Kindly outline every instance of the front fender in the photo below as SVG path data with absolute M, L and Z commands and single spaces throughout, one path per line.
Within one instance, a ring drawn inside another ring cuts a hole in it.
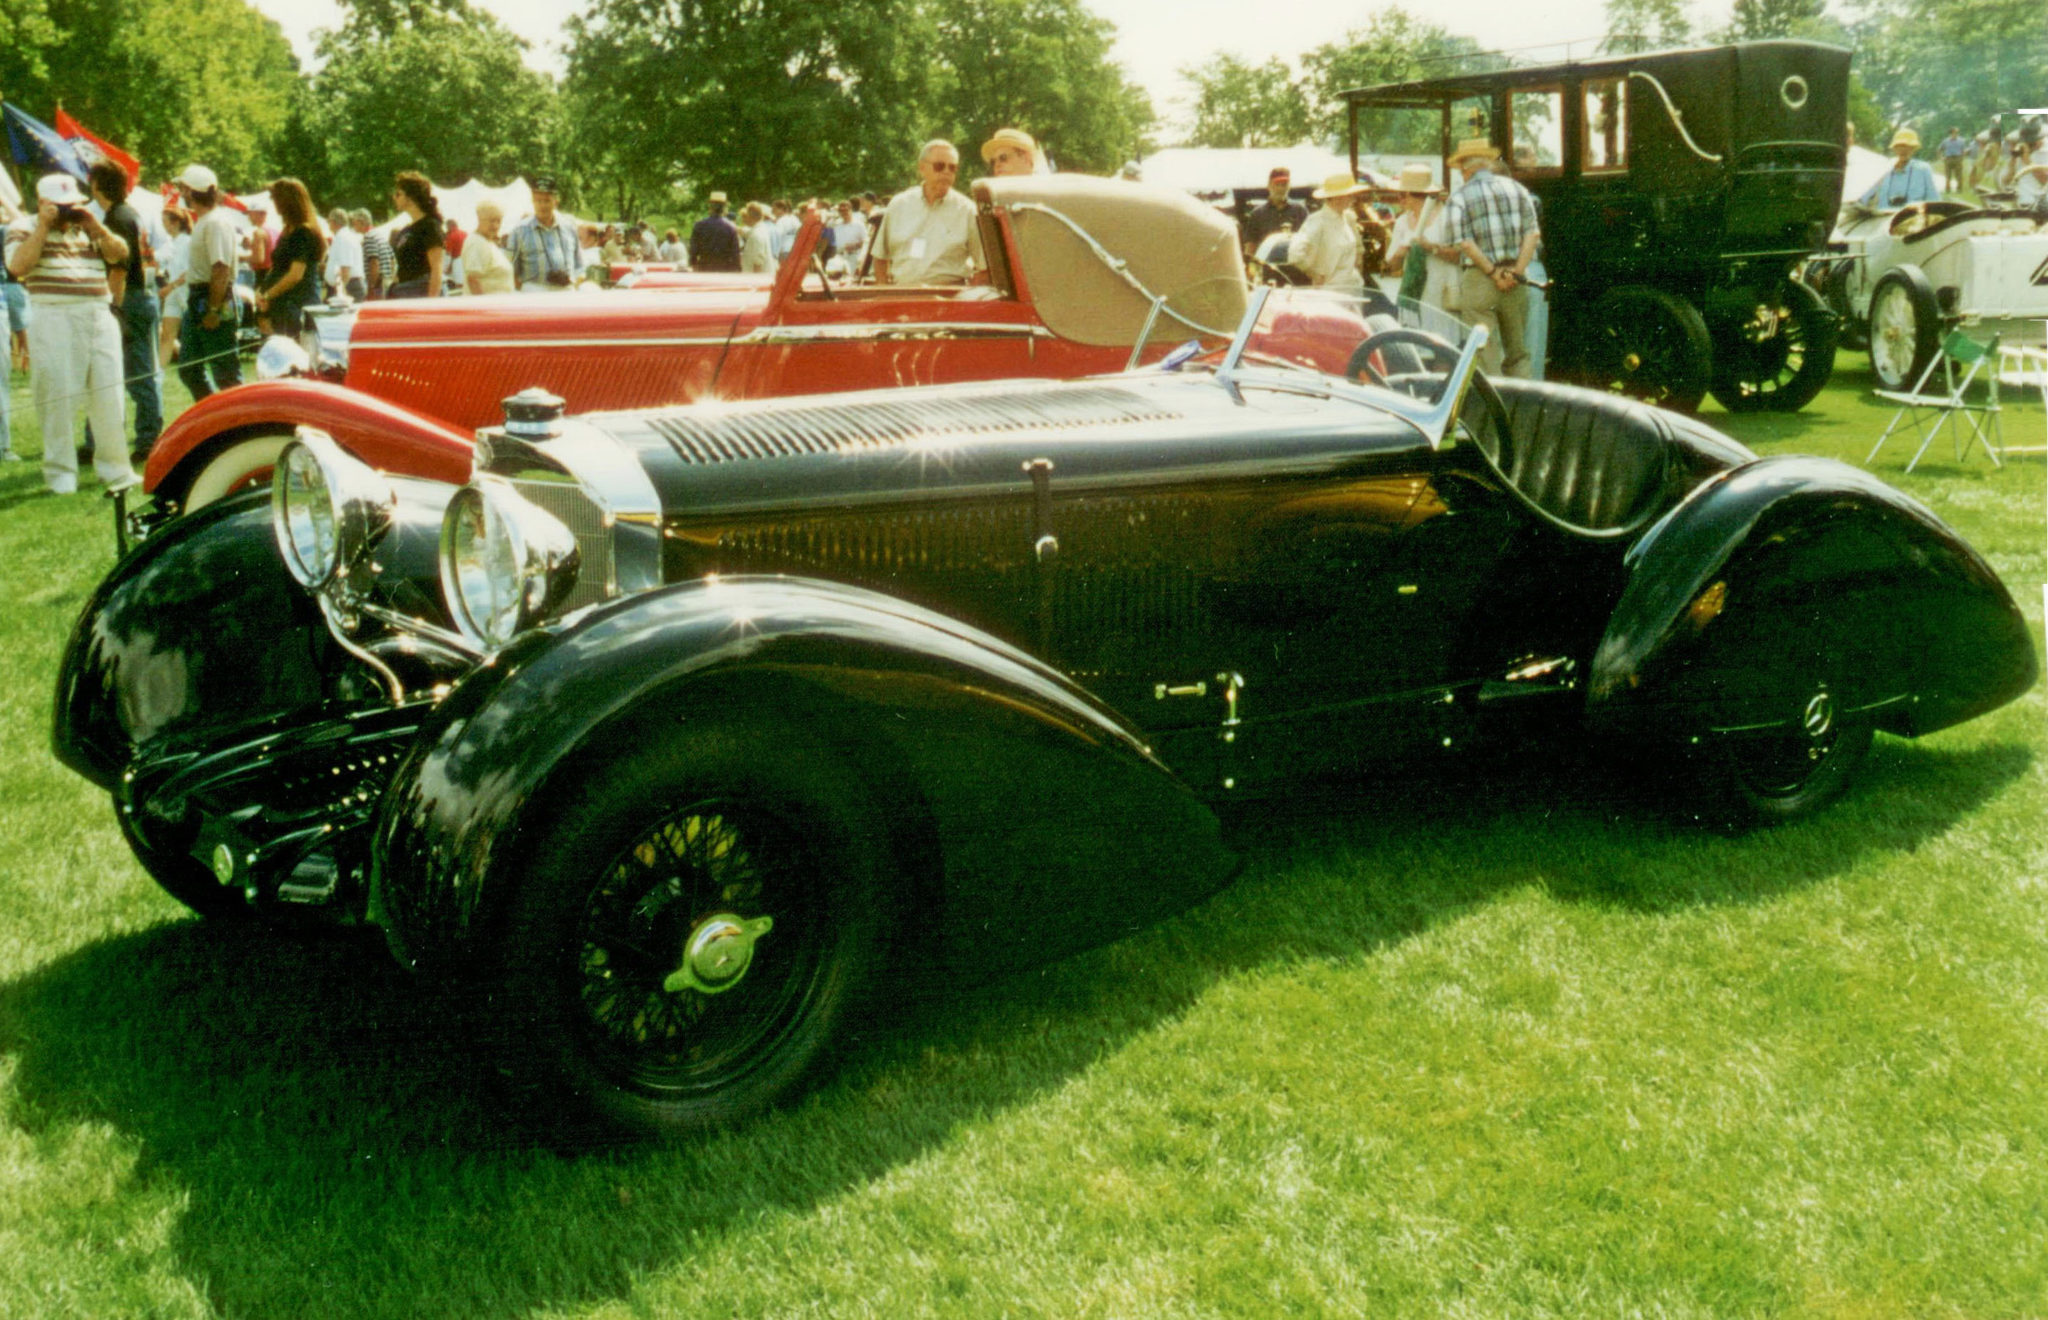
M 1155 758 L 1132 727 L 1062 676 L 999 640 L 882 594 L 799 578 L 739 578 L 673 586 L 587 611 L 565 630 L 523 638 L 463 682 L 434 715 L 382 802 L 374 847 L 372 913 L 405 963 L 452 966 L 485 954 L 525 835 L 545 822 L 557 787 L 590 757 L 614 755 L 682 721 L 716 719 L 723 710 L 774 716 L 846 757 L 884 804 L 881 813 L 928 866 L 913 865 L 920 962 L 985 970 L 1023 966 L 1119 936 L 1212 892 L 1232 870 L 1215 817 Z
M 353 664 L 335 646 L 313 597 L 292 578 L 279 556 L 267 491 L 235 496 L 168 523 L 114 564 L 81 611 L 59 665 L 54 706 L 53 747 L 61 762 L 109 789 L 139 751 L 164 738 L 189 736 L 200 743 L 247 726 L 287 727 L 331 694 L 334 678 Z M 438 532 L 450 487 L 400 480 L 393 523 L 376 553 L 383 568 L 375 588 L 379 602 L 447 625 L 438 589 Z
M 1595 656 L 1589 683 L 1588 722 L 1599 733 L 1632 737 L 1695 737 L 1707 732 L 1788 722 L 1820 684 L 1828 687 L 1840 709 L 1870 712 L 1880 728 L 1912 737 L 1960 722 L 2012 700 L 2037 681 L 2039 661 L 2025 620 L 1991 566 L 1930 510 L 1865 472 L 1824 458 L 1785 456 L 1758 460 L 1703 485 L 1644 535 L 1627 557 L 1629 580 Z
M 325 430 L 356 456 L 383 470 L 461 484 L 471 477 L 472 437 L 438 420 L 357 390 L 318 380 L 289 378 L 249 383 L 213 394 L 186 409 L 166 428 L 151 450 L 144 476 L 145 489 L 165 499 L 179 500 L 205 462 L 232 438 L 263 434 L 287 434 L 302 424 Z

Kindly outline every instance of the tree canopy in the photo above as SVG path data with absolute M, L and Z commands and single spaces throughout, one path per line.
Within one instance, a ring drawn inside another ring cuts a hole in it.
M 397 171 L 414 168 L 438 180 L 459 181 L 477 176 L 493 183 L 555 167 L 552 154 L 561 135 L 557 94 L 551 78 L 524 65 L 525 42 L 491 16 L 461 4 L 382 5 L 373 23 L 361 8 L 343 29 L 323 34 L 320 50 L 326 62 L 314 79 L 291 140 L 302 158 L 294 163 L 320 202 L 381 203 Z
M 101 135 L 143 160 L 152 177 L 173 173 L 191 160 L 203 160 L 236 188 L 267 178 L 277 163 L 275 153 L 301 84 L 298 63 L 278 25 L 239 0 L 179 0 L 174 5 L 138 0 L 9 0 L 0 7 L 0 95 L 42 116 L 59 103 Z

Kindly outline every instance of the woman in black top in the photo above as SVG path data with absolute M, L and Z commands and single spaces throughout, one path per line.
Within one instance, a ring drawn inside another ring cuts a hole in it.
M 318 298 L 319 276 L 326 245 L 314 221 L 314 211 L 307 188 L 295 178 L 282 178 L 273 182 L 270 189 L 273 208 L 284 225 L 264 281 L 256 296 L 256 307 L 263 332 L 298 337 L 302 326 L 304 308 Z
M 386 290 L 385 298 L 441 297 L 445 259 L 444 226 L 430 182 L 418 172 L 406 171 L 396 175 L 393 203 L 412 220 L 394 239 L 397 283 Z

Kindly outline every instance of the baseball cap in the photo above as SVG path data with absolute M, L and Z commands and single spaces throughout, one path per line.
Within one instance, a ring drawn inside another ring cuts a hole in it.
M 544 193 L 551 195 L 558 194 L 557 180 L 551 175 L 543 174 L 535 177 L 531 182 L 530 191 L 537 194 Z
M 86 200 L 76 179 L 67 174 L 53 173 L 42 177 L 37 183 L 37 195 L 39 200 L 61 206 L 72 206 L 83 205 Z
M 185 188 L 200 192 L 211 190 L 218 186 L 217 178 L 214 172 L 207 167 L 197 164 L 191 164 L 178 177 L 177 182 Z

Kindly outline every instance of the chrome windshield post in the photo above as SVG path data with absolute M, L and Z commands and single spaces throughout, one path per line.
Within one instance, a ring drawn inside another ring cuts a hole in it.
M 1139 365 L 1144 346 L 1148 341 L 1166 301 L 1166 295 L 1153 295 L 1145 321 L 1134 341 L 1130 356 L 1126 365 L 1126 371 L 1135 370 Z
M 1440 450 L 1451 423 L 1458 414 L 1476 371 L 1476 363 L 1481 350 L 1488 340 L 1488 332 L 1484 326 L 1472 326 L 1450 377 L 1435 406 L 1415 420 L 1427 438 L 1432 450 Z
M 1243 317 L 1235 331 L 1225 357 L 1215 373 L 1217 379 L 1230 384 L 1263 313 L 1266 303 L 1273 291 L 1271 286 L 1262 285 L 1254 287 Z

